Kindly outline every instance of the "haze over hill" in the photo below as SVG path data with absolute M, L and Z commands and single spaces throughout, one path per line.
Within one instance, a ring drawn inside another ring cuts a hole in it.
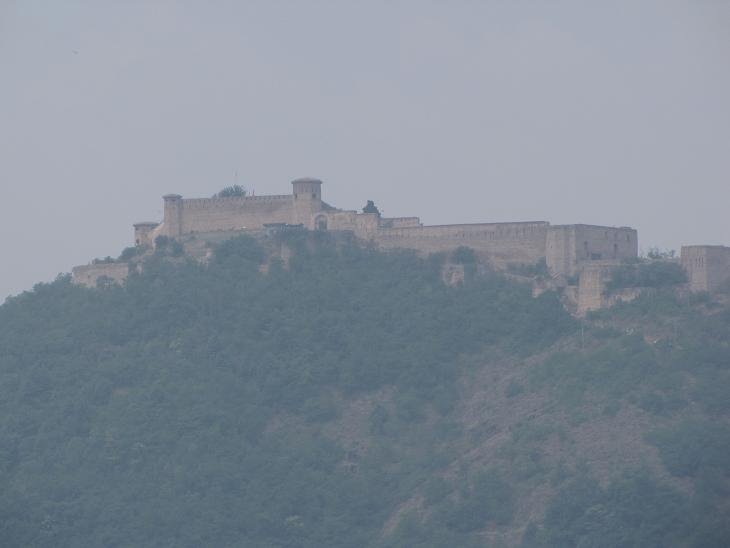
M 549 219 L 554 222 L 634 225 L 642 236 L 641 247 L 705 243 L 727 244 L 730 146 L 729 5 L 724 2 L 564 2 L 545 4 L 505 2 L 254 2 L 222 4 L 95 2 L 0 2 L 0 64 L 4 69 L 0 94 L 0 190 L 0 232 L 5 235 L 0 299 L 96 257 L 115 253 L 130 242 L 129 224 L 138 219 L 161 220 L 161 208 L 148 198 L 172 191 L 195 197 L 236 180 L 261 194 L 287 192 L 290 179 L 307 173 L 325 179 L 333 202 L 353 209 L 374 198 L 389 216 L 418 214 L 428 224 Z
M 730 540 L 730 391 L 730 298 L 727 293 L 682 295 L 672 290 L 651 289 L 635 300 L 577 322 L 563 309 L 554 291 L 533 298 L 530 287 L 479 267 L 467 248 L 422 259 L 411 252 L 378 253 L 341 233 L 289 231 L 258 240 L 243 234 L 209 247 L 207 264 L 186 257 L 179 242 L 162 238 L 122 286 L 102 281 L 97 289 L 75 286 L 67 276 L 7 301 L 0 309 L 0 532 L 6 546 L 234 546 L 281 547 L 606 546 L 726 546 Z M 464 284 L 449 288 L 440 278 L 445 260 L 464 265 Z

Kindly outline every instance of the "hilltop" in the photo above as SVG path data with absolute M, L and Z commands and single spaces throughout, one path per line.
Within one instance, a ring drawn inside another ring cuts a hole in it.
M 292 180 L 292 194 L 252 196 L 238 185 L 225 188 L 210 198 L 183 199 L 179 194 L 164 195 L 164 219 L 160 222 L 134 223 L 134 247 L 127 249 L 117 261 L 110 258 L 73 268 L 73 280 L 93 288 L 101 278 L 123 283 L 132 269 L 141 267 L 138 261 L 128 261 L 134 256 L 157 247 L 158 241 L 171 242 L 183 252 L 204 261 L 208 251 L 200 248 L 242 234 L 265 239 L 283 232 L 300 231 L 325 232 L 358 240 L 360 244 L 383 250 L 411 250 L 423 257 L 435 254 L 453 254 L 458 248 L 469 247 L 477 263 L 487 268 L 521 275 L 528 274 L 535 294 L 548 290 L 559 292 L 566 308 L 578 316 L 636 298 L 646 289 L 669 285 L 686 292 L 713 292 L 730 283 L 730 248 L 716 245 L 682 245 L 680 257 L 650 250 L 654 264 L 640 265 L 637 230 L 627 227 L 614 227 L 585 224 L 553 225 L 545 221 L 531 221 L 436 225 L 424 225 L 418 217 L 384 217 L 373 201 L 369 199 L 362 212 L 337 208 L 322 200 L 322 181 L 313 177 Z M 443 274 L 446 283 L 460 283 L 465 276 L 461 265 L 445 264 Z
M 97 289 L 74 285 L 67 275 L 5 302 L 0 309 L 0 534 L 9 546 L 450 546 L 726 546 L 730 540 L 730 391 L 730 306 L 724 293 L 715 297 L 658 288 L 579 320 L 567 313 L 554 290 L 534 297 L 530 286 L 481 265 L 467 248 L 426 257 L 407 251 L 382 252 L 357 240 L 322 231 L 284 232 L 270 240 L 270 245 L 287 244 L 285 257 L 266 248 L 266 242 L 244 234 L 200 247 L 207 260 L 195 260 L 171 239 L 135 259 L 144 267 L 132 269 L 123 285 L 103 281 Z M 444 264 L 460 265 L 464 281 L 454 286 L 443 283 Z

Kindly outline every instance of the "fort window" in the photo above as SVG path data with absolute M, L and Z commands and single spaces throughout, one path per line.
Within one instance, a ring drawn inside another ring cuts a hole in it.
M 316 199 L 317 195 L 316 197 L 316 193 L 312 193 L 312 198 L 315 199 Z

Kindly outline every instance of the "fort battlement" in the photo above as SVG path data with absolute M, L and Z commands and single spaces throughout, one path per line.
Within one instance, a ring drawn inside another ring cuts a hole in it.
M 182 207 L 189 210 L 200 209 L 213 209 L 217 208 L 222 209 L 228 208 L 243 207 L 247 205 L 269 202 L 289 202 L 293 199 L 291 195 L 263 195 L 265 196 L 225 197 L 182 199 Z
M 361 240 L 370 242 L 383 249 L 407 248 L 425 254 L 449 251 L 461 246 L 473 248 L 480 260 L 500 269 L 515 264 L 534 264 L 545 260 L 553 276 L 566 278 L 575 276 L 586 263 L 599 260 L 637 257 L 638 247 L 636 230 L 626 227 L 619 228 L 590 225 L 551 225 L 546 221 L 528 221 L 439 225 L 424 225 L 417 216 L 385 218 L 376 212 L 360 212 L 333 207 L 322 200 L 321 181 L 312 177 L 292 180 L 292 193 L 284 195 L 242 196 L 187 199 L 177 194 L 164 195 L 164 218 L 160 224 L 141 223 L 135 224 L 135 244 L 152 246 L 158 236 L 178 238 L 191 234 L 237 231 L 264 231 L 268 225 L 300 225 L 310 230 L 350 231 Z
M 481 259 L 497 267 L 518 263 L 532 264 L 545 260 L 552 273 L 566 278 L 575 276 L 585 263 L 598 260 L 631 258 L 638 256 L 638 240 L 636 230 L 626 227 L 608 227 L 584 224 L 568 225 L 551 225 L 546 221 L 529 221 L 440 225 L 424 225 L 416 216 L 384 218 L 375 212 L 362 213 L 333 207 L 322 201 L 321 180 L 304 178 L 292 181 L 292 194 L 278 195 L 184 199 L 178 194 L 164 195 L 165 211 L 163 222 L 151 229 L 148 225 L 134 227 L 136 243 L 152 244 L 157 236 L 180 237 L 186 234 L 219 231 L 254 231 L 275 224 L 301 225 L 310 230 L 351 231 L 359 238 L 373 243 L 384 249 L 409 248 L 425 254 L 446 251 L 459 246 L 471 246 Z
M 585 224 L 553 225 L 546 221 L 528 221 L 439 225 L 424 225 L 417 216 L 384 218 L 376 211 L 361 212 L 333 207 L 322 200 L 322 182 L 312 177 L 293 180 L 291 194 L 202 198 L 184 198 L 177 194 L 164 195 L 164 216 L 161 222 L 135 223 L 135 245 L 153 247 L 157 237 L 184 238 L 189 235 L 216 235 L 215 240 L 236 232 L 271 233 L 273 227 L 298 227 L 318 231 L 345 231 L 382 249 L 411 249 L 423 254 L 451 251 L 461 246 L 472 248 L 481 262 L 502 269 L 517 265 L 535 265 L 544 261 L 550 277 L 548 286 L 565 289 L 566 296 L 572 294 L 580 312 L 605 306 L 620 296 L 607 297 L 603 290 L 613 268 L 622 261 L 638 257 L 638 235 L 636 229 Z M 688 274 L 692 291 L 713 291 L 730 279 L 730 248 L 722 246 L 687 246 L 682 248 L 682 263 Z M 74 269 L 74 280 L 93 286 L 97 277 L 104 276 L 117 280 L 123 279 L 123 267 L 115 265 L 89 265 Z M 459 276 L 449 273 L 450 284 Z

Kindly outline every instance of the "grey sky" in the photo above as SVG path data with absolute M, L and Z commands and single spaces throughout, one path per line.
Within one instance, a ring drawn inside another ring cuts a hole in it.
M 0 275 L 0 300 L 98 256 L 115 255 L 132 242 L 132 222 L 161 219 L 162 193 L 207 197 L 235 179 L 258 194 L 290 192 L 289 180 L 306 174 L 324 179 L 323 198 L 337 207 L 358 208 L 371 198 L 389 215 L 420 215 L 425 223 L 525 220 L 636 226 L 642 246 L 678 247 L 690 243 L 730 243 L 730 2 L 513 2 L 501 1 L 281 2 L 41 2 L 0 0 L 0 228 L 4 245 Z

